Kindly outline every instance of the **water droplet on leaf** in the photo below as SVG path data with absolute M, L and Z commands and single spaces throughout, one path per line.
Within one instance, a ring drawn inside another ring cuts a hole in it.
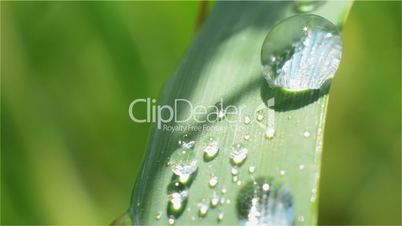
M 162 212 L 160 211 L 158 211 L 155 217 L 156 220 L 160 220 L 162 215 Z
M 250 166 L 248 170 L 250 174 L 253 174 L 255 171 L 255 166 Z
M 264 116 L 262 112 L 263 111 L 258 111 L 256 115 L 257 122 L 258 121 L 262 121 L 264 117 Z
M 275 129 L 272 127 L 268 127 L 265 133 L 265 137 L 268 139 L 272 139 L 274 137 L 275 133 Z
M 220 211 L 217 218 L 219 222 L 223 220 L 224 218 L 224 212 L 222 211 Z
M 205 147 L 203 151 L 204 151 L 204 159 L 208 161 L 212 160 L 218 155 L 219 151 L 219 145 L 218 141 L 213 138 L 209 138 Z
M 245 115 L 244 122 L 246 125 L 250 124 L 251 120 L 250 117 L 246 116 Z
M 207 215 L 209 207 L 207 207 L 209 206 L 203 203 L 200 203 L 199 206 L 199 216 L 201 217 L 205 217 Z
M 214 208 L 219 204 L 220 198 L 220 197 L 215 194 L 211 197 L 210 204 L 212 208 Z
M 234 176 L 238 175 L 238 169 L 234 167 L 231 169 L 231 174 Z
M 184 183 L 185 182 L 189 179 L 190 175 L 196 171 L 198 167 L 198 163 L 194 150 L 185 148 L 178 148 L 171 156 L 169 160 L 168 165 L 171 169 L 173 173 L 179 177 L 180 181 Z
M 342 57 L 343 45 L 342 39 L 339 32 L 334 24 L 322 17 L 315 15 L 297 15 L 284 20 L 273 28 L 268 34 L 263 44 L 261 55 L 261 60 L 263 73 L 268 83 L 272 87 L 277 87 L 292 91 L 302 91 L 312 89 L 319 89 L 333 77 L 338 67 Z
M 214 176 L 210 178 L 209 182 L 209 186 L 212 188 L 216 187 L 216 186 L 218 183 L 218 177 L 216 176 Z
M 182 190 L 184 191 L 174 192 L 168 195 L 168 207 L 167 212 L 169 216 L 173 216 L 176 217 L 180 215 L 183 211 L 187 202 L 188 198 L 188 191 L 186 190 Z
M 232 148 L 231 157 L 230 155 L 232 165 L 237 166 L 239 166 L 243 164 L 247 157 L 248 153 L 248 149 L 243 146 L 239 144 L 235 145 Z
M 285 187 L 268 179 L 263 178 L 259 178 L 254 182 L 252 181 L 248 183 L 241 189 L 237 199 L 237 211 L 240 221 L 240 225 L 244 226 L 259 225 L 293 225 L 295 220 L 295 208 L 292 193 Z
M 195 143 L 195 141 L 187 134 L 184 135 L 180 138 L 178 142 L 179 146 L 180 146 L 185 149 L 192 149 L 194 147 Z

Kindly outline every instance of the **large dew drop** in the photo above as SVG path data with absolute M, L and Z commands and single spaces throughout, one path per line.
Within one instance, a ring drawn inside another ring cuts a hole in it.
M 342 58 L 343 44 L 342 39 L 339 32 L 334 24 L 322 17 L 315 15 L 299 15 L 284 20 L 273 28 L 268 34 L 263 43 L 261 55 L 262 71 L 268 83 L 271 87 L 277 87 L 292 91 L 300 91 L 314 89 L 319 89 L 333 78 Z
M 189 179 L 190 175 L 196 171 L 198 167 L 198 160 L 197 162 L 195 151 L 191 149 L 183 148 L 178 148 L 171 156 L 169 160 L 168 165 L 171 169 L 174 174 L 178 176 L 180 181 L 184 183 L 185 182 Z
M 237 211 L 241 226 L 263 226 L 280 225 L 284 226 L 289 225 L 293 225 L 295 221 L 295 208 L 292 193 L 287 188 L 268 179 L 260 178 L 255 181 L 252 181 L 248 183 L 241 189 L 237 199 Z

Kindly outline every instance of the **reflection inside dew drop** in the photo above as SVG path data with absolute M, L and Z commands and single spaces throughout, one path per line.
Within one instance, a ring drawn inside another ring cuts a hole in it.
M 254 182 L 252 181 L 246 184 L 240 191 L 237 198 L 237 211 L 241 226 L 264 225 L 293 225 L 295 221 L 295 209 L 293 196 L 291 192 L 285 187 L 268 179 L 263 178 L 259 178 Z
M 302 91 L 312 89 L 319 89 L 330 81 L 337 70 L 341 60 L 343 48 L 343 43 L 339 32 L 334 24 L 322 17 L 315 15 L 297 15 L 284 20 L 275 26 L 268 34 L 263 44 L 261 55 L 262 70 L 266 80 L 271 87 L 276 87 L 291 91 Z

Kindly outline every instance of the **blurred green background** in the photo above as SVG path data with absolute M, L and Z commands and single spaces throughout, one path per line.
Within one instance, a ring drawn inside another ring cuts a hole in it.
M 128 116 L 128 104 L 135 98 L 152 97 L 156 98 L 163 84 L 172 74 L 194 38 L 200 2 L 7 2 L 1 1 L 1 224 L 108 224 L 128 208 L 132 188 L 143 158 L 149 132 L 149 124 L 134 124 Z M 354 4 L 344 28 L 345 51 L 343 61 L 332 86 L 326 129 L 322 172 L 319 223 L 324 224 L 401 224 L 401 6 L 400 2 L 359 2 Z

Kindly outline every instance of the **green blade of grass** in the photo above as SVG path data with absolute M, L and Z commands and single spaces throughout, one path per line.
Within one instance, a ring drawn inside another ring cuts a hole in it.
M 175 221 L 175 225 L 216 225 L 219 211 L 225 212 L 221 225 L 239 225 L 236 204 L 238 194 L 243 184 L 257 177 L 271 177 L 288 187 L 294 195 L 296 215 L 304 218 L 296 224 L 314 225 L 317 221 L 318 188 L 325 116 L 328 98 L 328 89 L 296 95 L 275 91 L 268 87 L 260 72 L 260 53 L 263 40 L 273 25 L 284 19 L 297 13 L 292 2 L 273 2 L 222 2 L 218 3 L 204 25 L 197 38 L 178 70 L 164 88 L 159 104 L 173 106 L 176 99 L 187 99 L 194 105 L 208 106 L 217 104 L 222 98 L 224 105 L 245 106 L 241 118 L 247 117 L 254 118 L 257 110 L 261 108 L 265 117 L 261 123 L 255 121 L 247 125 L 242 121 L 231 123 L 225 121 L 217 122 L 215 126 L 224 130 L 213 130 L 199 129 L 212 125 L 193 121 L 181 123 L 184 127 L 197 129 L 191 132 L 173 132 L 154 128 L 141 174 L 137 180 L 129 213 L 135 224 L 148 225 L 166 225 L 168 221 L 167 208 L 168 199 L 167 190 L 174 174 L 166 164 L 171 155 L 177 148 L 180 137 L 187 133 L 194 138 L 199 167 L 192 183 L 188 188 L 189 196 L 184 212 Z M 341 28 L 352 2 L 328 1 L 312 13 L 326 18 Z M 232 182 L 230 158 L 230 148 L 237 143 L 242 143 L 249 151 L 247 159 L 240 168 L 238 177 L 242 185 Z M 209 200 L 214 191 L 219 194 L 223 187 L 228 191 L 223 197 L 231 202 L 210 210 L 205 217 L 199 218 L 197 205 L 200 201 Z M 204 161 L 202 157 L 202 141 L 209 137 L 214 137 L 219 141 L 221 150 L 218 156 L 212 161 Z M 266 124 L 270 113 L 274 113 L 275 134 L 272 139 L 265 139 L 261 124 Z M 218 185 L 212 189 L 207 186 L 211 175 L 217 176 L 219 180 Z M 188 115 L 189 108 L 178 108 L 178 117 Z M 275 107 L 267 108 L 265 104 L 271 97 L 275 97 Z M 256 170 L 252 176 L 248 171 L 249 166 L 255 166 Z M 162 214 L 159 220 L 155 217 L 158 213 Z M 249 136 L 248 142 L 244 137 Z M 177 125 L 171 122 L 170 126 Z

